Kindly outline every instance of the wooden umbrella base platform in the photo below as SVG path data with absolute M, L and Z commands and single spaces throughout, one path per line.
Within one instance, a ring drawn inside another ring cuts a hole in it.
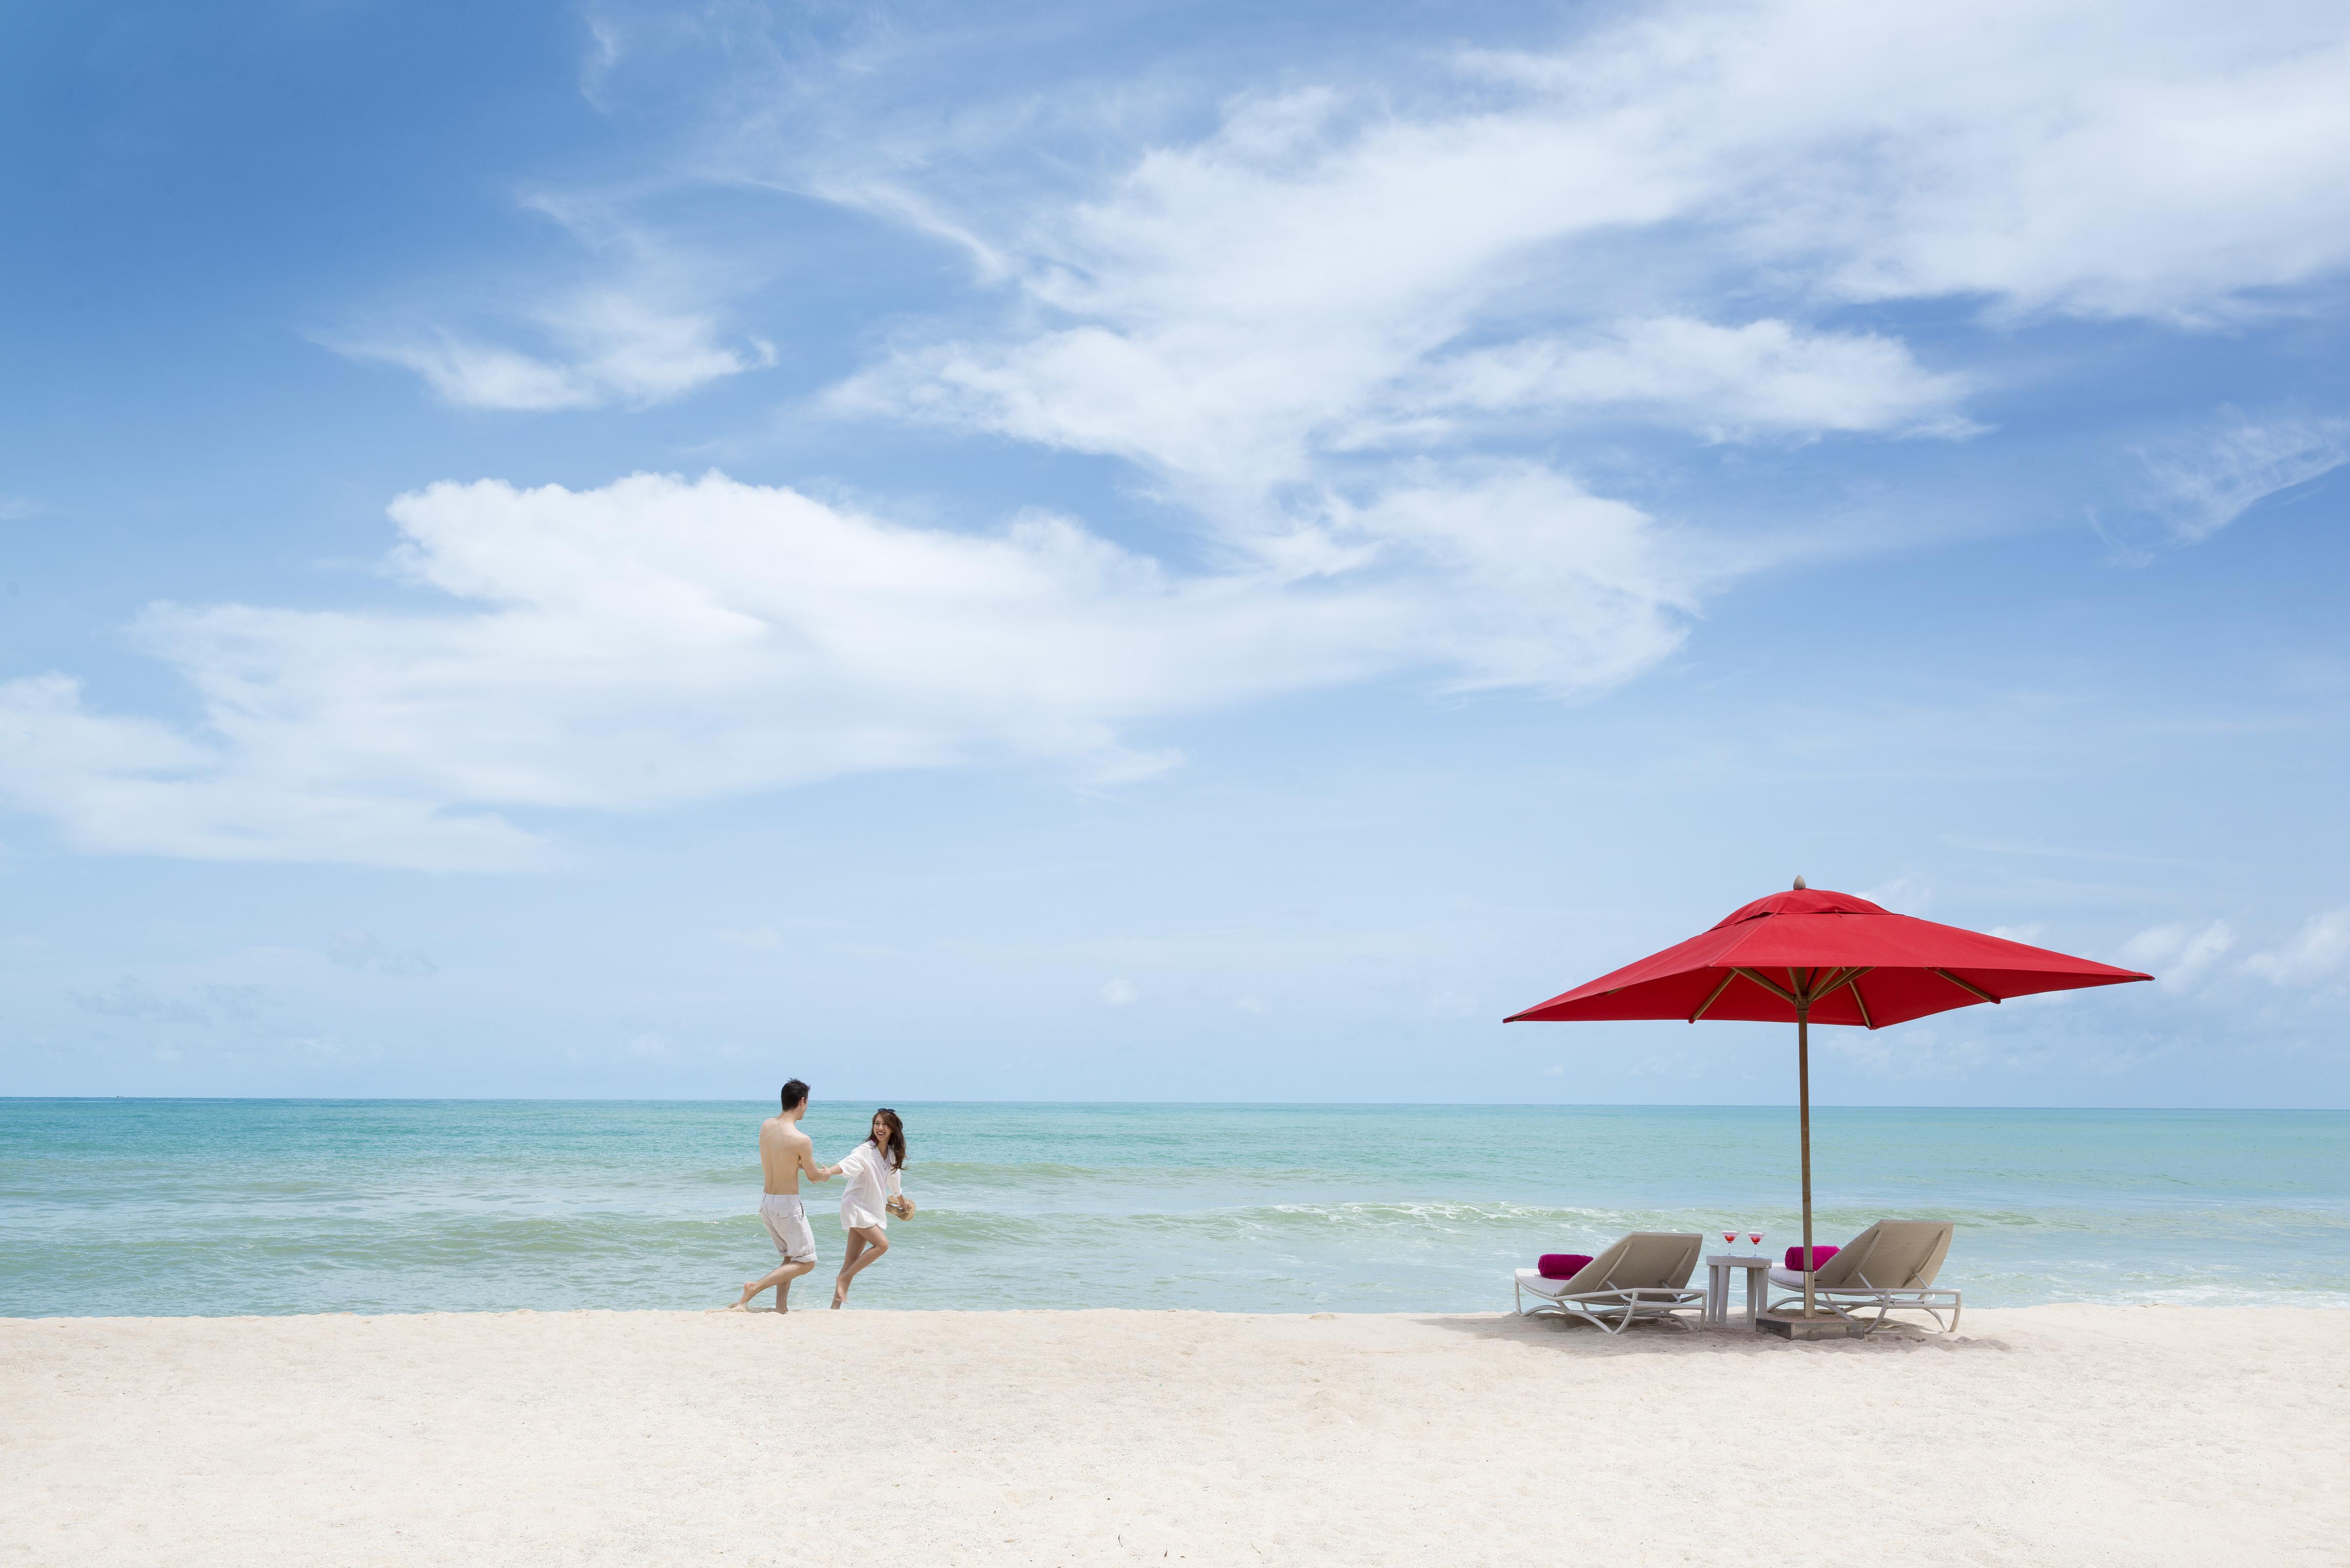
M 1838 1339 L 1863 1337 L 1863 1326 L 1829 1313 L 1807 1318 L 1800 1314 L 1761 1314 L 1756 1322 L 1757 1332 L 1798 1341 Z

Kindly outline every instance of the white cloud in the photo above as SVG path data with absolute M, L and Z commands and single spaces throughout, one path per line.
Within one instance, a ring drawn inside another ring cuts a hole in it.
M 1458 668 L 1448 684 L 1460 690 L 1524 686 L 1571 697 L 1617 685 L 1672 651 L 1682 637 L 1682 613 L 1694 609 L 1698 568 L 1660 538 L 1648 517 L 1625 503 L 1592 496 L 1554 472 L 1528 466 L 1482 476 L 1416 483 L 1409 474 L 1368 506 L 1336 509 L 1330 537 L 1340 546 L 1361 546 L 1380 557 L 1410 561 L 1417 579 L 1460 597 L 1459 611 L 1429 626 L 1432 645 Z
M 1099 994 L 1105 1002 L 1115 1007 L 1125 1007 L 1139 1000 L 1140 992 L 1131 981 L 1123 978 L 1115 978 L 1101 986 Z
M 774 363 L 774 350 L 761 342 L 730 348 L 720 345 L 716 322 L 706 313 L 662 308 L 619 289 L 587 290 L 529 314 L 523 325 L 546 344 L 536 353 L 492 343 L 437 327 L 372 334 L 319 335 L 320 343 L 349 357 L 398 365 L 420 374 L 443 400 L 459 406 L 515 410 L 586 409 L 618 403 L 640 406 L 666 400 L 715 379 Z
M 776 488 L 641 474 L 594 491 L 444 483 L 399 499 L 397 569 L 435 601 L 411 615 L 157 606 L 140 632 L 196 690 L 203 722 L 189 729 L 92 710 L 75 681 L 55 674 L 0 684 L 0 797 L 57 821 L 87 848 L 229 858 L 327 858 L 432 867 L 528 865 L 542 847 L 535 831 L 506 819 L 515 808 L 644 809 L 872 770 L 1040 758 L 1104 780 L 1149 774 L 1170 759 L 1126 745 L 1121 728 L 1139 722 L 1381 674 L 1426 671 L 1461 689 L 1522 684 L 1568 695 L 1604 689 L 1671 650 L 1694 589 L 1643 515 L 1539 470 L 1520 469 L 1445 490 L 1403 490 L 1359 510 L 1332 505 L 1287 563 L 1183 576 L 1054 516 L 1028 515 L 990 536 L 903 527 Z
M 2233 931 L 2225 920 L 2215 919 L 2197 929 L 2179 922 L 2143 929 L 2123 944 L 2122 952 L 2126 963 L 2155 974 L 2159 988 L 2177 992 L 2191 988 L 2234 944 Z
M 87 849 L 234 860 L 325 858 L 442 869 L 520 866 L 537 858 L 538 838 L 491 815 L 443 810 L 437 803 L 361 783 L 327 778 L 305 763 L 303 737 L 286 732 L 284 746 L 250 752 L 214 737 L 191 739 L 155 721 L 94 712 L 83 705 L 78 681 L 55 674 L 0 682 L 0 800 L 59 823 L 71 841 Z
M 1069 192 L 1062 162 L 1016 201 L 1018 155 L 1001 145 L 826 149 L 808 184 L 962 245 L 1021 298 L 998 328 L 913 341 L 835 394 L 839 406 L 934 420 L 1134 461 L 1225 497 L 1311 478 L 1326 449 L 1479 434 L 1478 416 L 1616 408 L 1713 435 L 1878 431 L 1963 435 L 1963 375 L 1922 368 L 1901 341 L 1775 317 L 1721 326 L 1722 300 L 1763 291 L 1817 312 L 1882 299 L 1983 298 L 2003 309 L 2207 319 L 2242 308 L 2250 293 L 2314 281 L 2350 262 L 2350 48 L 2329 9 L 2005 3 L 1944 12 L 1835 0 L 1669 6 L 1557 51 L 1462 55 L 1451 79 L 1315 85 L 1234 97 L 1212 134 L 1140 147 L 1113 177 Z
M 721 379 L 775 364 L 773 346 L 754 337 L 723 342 L 724 301 L 764 275 L 760 265 L 707 257 L 692 242 L 638 218 L 627 199 L 586 189 L 570 194 L 537 192 L 522 198 L 523 208 L 560 226 L 572 246 L 562 278 L 512 276 L 490 291 L 390 311 L 390 321 L 315 333 L 314 341 L 351 358 L 397 365 L 415 372 L 445 401 L 463 407 L 539 411 L 655 404 Z
M 2245 959 L 2244 970 L 2278 984 L 2308 984 L 2335 973 L 2350 958 L 2350 908 L 2311 916 L 2291 942 L 2276 951 L 2257 953 Z
M 431 326 L 337 337 L 343 351 L 402 364 L 463 405 L 545 410 L 659 401 L 774 358 L 727 323 L 771 269 L 758 243 L 698 246 L 644 216 L 685 184 L 790 187 L 925 229 L 974 258 L 978 315 L 903 330 L 893 351 L 831 392 L 832 405 L 1125 459 L 1195 513 L 1207 567 L 1170 566 L 1043 514 L 986 535 L 905 527 L 778 489 L 639 476 L 589 491 L 441 484 L 399 502 L 403 570 L 436 600 L 413 615 L 159 606 L 140 631 L 193 685 L 202 718 L 184 727 L 106 711 L 59 674 L 0 684 L 0 794 L 100 850 L 460 867 L 527 864 L 545 853 L 537 809 L 640 809 L 872 769 L 1037 757 L 1113 778 L 1167 765 L 1124 733 L 1149 719 L 1382 675 L 1577 696 L 1607 690 L 1670 653 L 1704 590 L 1761 561 L 1732 539 L 1692 550 L 1645 512 L 1522 455 L 1530 420 L 1636 419 L 1713 439 L 1965 435 L 1969 373 L 1853 322 L 1855 305 L 1955 297 L 1999 309 L 2218 320 L 2350 263 L 2350 52 L 2330 6 L 1998 3 L 1950 10 L 1791 0 L 1667 5 L 1554 51 L 1464 54 L 1401 85 L 1347 78 L 1230 95 L 1208 132 L 1176 133 L 1103 95 L 1081 160 L 1034 147 L 1034 116 L 950 104 L 930 140 L 778 112 L 753 80 L 691 96 L 721 119 L 671 178 L 526 203 L 566 227 L 578 261 L 560 280 L 516 279 L 489 305 L 413 313 Z M 2318 456 L 2280 435 L 2168 482 L 2188 533 Z M 598 94 L 627 66 L 617 21 L 598 32 Z
M 2350 259 L 2340 222 L 2350 161 L 2350 99 L 2340 91 L 2350 59 L 2336 11 L 2319 5 L 2244 8 L 2208 4 L 2002 4 L 1940 11 L 1827 1 L 1771 7 L 1718 35 L 1703 56 L 1728 91 L 1719 122 L 1727 136 L 1759 139 L 1730 160 L 1764 177 L 1746 202 L 1749 241 L 1768 254 L 1827 261 L 1831 286 L 1858 299 L 1991 294 L 2016 306 L 2104 315 L 2193 316 L 2230 308 L 2245 291 L 2309 281 Z
M 2323 475 L 2350 461 L 2350 420 L 2280 419 L 2256 423 L 2238 415 L 2214 430 L 2140 452 L 2152 488 L 2147 507 L 2161 523 L 2170 544 L 2198 544 L 2230 524 L 2264 498 Z
M 1397 397 L 1406 410 L 1548 411 L 1620 405 L 1644 410 L 1721 440 L 1760 432 L 1876 431 L 1942 435 L 1970 433 L 1976 427 L 1954 412 L 1967 388 L 1962 377 L 1926 372 L 1901 342 L 1877 335 L 1812 332 L 1774 318 L 1730 328 L 1680 316 L 1611 324 L 1582 339 L 1533 337 L 1436 359 Z
M 1313 479 L 1324 453 L 1429 441 L 1565 410 L 1618 408 L 1714 435 L 1887 430 L 1960 435 L 1974 428 L 1957 412 L 1964 379 L 1921 369 L 1900 343 L 1877 335 L 1819 333 L 1772 318 L 1730 328 L 1679 315 L 1595 322 L 1577 334 L 1537 336 L 1462 351 L 1451 348 L 1488 306 L 1530 304 L 1524 271 L 1535 251 L 1626 223 L 1665 218 L 1653 189 L 1596 151 L 1585 130 L 1546 138 L 1540 124 L 1477 116 L 1431 123 L 1383 120 L 1364 130 L 1326 93 L 1244 107 L 1208 142 L 1149 153 L 1104 197 L 1046 213 L 999 247 L 1026 262 L 1019 276 L 1032 305 L 1070 325 L 909 348 L 834 390 L 835 408 L 922 419 L 1139 462 L 1227 513 L 1278 485 Z

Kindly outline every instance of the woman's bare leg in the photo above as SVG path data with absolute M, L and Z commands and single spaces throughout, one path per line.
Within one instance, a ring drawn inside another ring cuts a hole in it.
M 836 1281 L 836 1288 L 831 1305 L 835 1310 L 840 1307 L 846 1293 L 846 1282 L 848 1272 L 866 1248 L 862 1231 L 845 1227 L 845 1247 L 842 1269 Z
M 857 1273 L 879 1260 L 889 1249 L 886 1232 L 879 1229 L 859 1227 L 849 1231 L 849 1241 L 842 1269 L 837 1277 L 833 1307 L 837 1308 L 843 1303 L 851 1281 Z

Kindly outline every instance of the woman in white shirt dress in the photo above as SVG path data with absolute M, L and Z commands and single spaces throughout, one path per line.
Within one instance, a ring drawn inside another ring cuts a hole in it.
M 843 1264 L 837 1275 L 832 1306 L 841 1308 L 853 1277 L 888 1251 L 887 1216 L 909 1217 L 915 1208 L 902 1194 L 899 1173 L 905 1161 L 906 1147 L 902 1124 L 896 1111 L 885 1107 L 874 1113 L 868 1139 L 826 1174 L 847 1176 L 849 1181 L 840 1203 L 841 1222 L 847 1240 Z

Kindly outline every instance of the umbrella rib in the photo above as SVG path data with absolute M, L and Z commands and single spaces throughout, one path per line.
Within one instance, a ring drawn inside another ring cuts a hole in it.
M 1864 997 L 1858 984 L 1859 974 L 1855 974 L 1849 982 L 1853 997 L 1858 1009 L 1865 1027 L 1873 1030 L 1876 1026 L 1871 1018 Z
M 1814 994 L 1814 1003 L 1847 985 L 1853 986 L 1857 995 L 1856 983 L 1859 978 L 1871 971 L 1872 966 L 1856 966 L 1842 971 L 1825 987 Z
M 1996 1005 L 2000 1003 L 2002 999 L 1959 977 L 1945 969 L 1937 968 L 1932 971 L 1981 1000 Z
M 1796 999 L 1793 992 L 1781 987 L 1753 970 L 1743 968 L 1735 968 L 1732 972 L 1745 978 L 1792 1005 L 1796 1005 Z
M 1724 976 L 1706 999 L 1691 1015 L 1689 1021 L 1692 1024 L 1700 1019 L 1738 975 L 1733 971 Z

